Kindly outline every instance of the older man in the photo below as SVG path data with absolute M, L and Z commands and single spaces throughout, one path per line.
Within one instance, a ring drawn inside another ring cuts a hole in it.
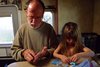
M 20 60 L 27 60 L 29 62 L 35 63 L 39 61 L 41 58 L 46 57 L 50 57 L 52 54 L 54 50 L 57 46 L 58 42 L 57 43 L 56 35 L 52 26 L 49 24 L 42 21 L 43 16 L 45 8 L 43 2 L 40 0 L 31 0 L 28 2 L 28 6 L 26 10 L 27 21 L 28 23 L 23 24 L 18 30 L 16 34 L 15 39 L 14 39 L 12 47 L 11 46 L 12 54 L 13 58 L 17 60 L 17 61 Z

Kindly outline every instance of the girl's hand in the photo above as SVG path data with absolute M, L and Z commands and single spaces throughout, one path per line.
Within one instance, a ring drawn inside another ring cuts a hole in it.
M 61 58 L 60 58 L 63 63 L 70 63 L 70 59 L 64 55 L 62 55 Z
M 70 56 L 70 61 L 73 62 L 77 62 L 79 58 L 79 55 L 78 54 L 74 54 L 71 58 Z

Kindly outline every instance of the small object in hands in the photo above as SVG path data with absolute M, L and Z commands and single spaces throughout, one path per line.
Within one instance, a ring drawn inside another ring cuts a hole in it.
M 78 64 L 75 62 L 70 62 L 70 65 L 74 65 L 74 66 Z

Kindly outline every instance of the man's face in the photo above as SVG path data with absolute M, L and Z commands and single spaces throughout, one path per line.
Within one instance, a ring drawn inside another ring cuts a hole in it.
M 44 11 L 42 7 L 39 3 L 35 2 L 37 3 L 34 2 L 32 3 L 30 3 L 27 9 L 27 15 L 26 13 L 27 17 L 27 20 L 29 24 L 33 27 L 37 27 L 40 23 L 41 24 Z

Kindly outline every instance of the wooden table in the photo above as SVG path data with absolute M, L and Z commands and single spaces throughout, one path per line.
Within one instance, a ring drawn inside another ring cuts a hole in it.
M 8 67 L 55 67 L 57 66 L 51 63 L 54 59 L 49 60 L 45 59 L 46 60 L 42 60 L 38 62 L 38 65 L 34 65 L 26 61 L 15 62 L 8 65 Z
M 10 65 L 7 66 L 10 67 L 57 67 L 57 65 L 52 64 L 52 60 L 53 61 L 56 59 L 54 58 L 52 59 L 46 59 L 39 61 L 37 65 L 34 65 L 26 61 L 15 62 L 10 64 Z M 81 62 L 83 61 L 86 60 L 86 58 L 82 58 L 78 61 Z M 62 64 L 63 67 L 67 67 L 66 64 Z M 67 66 L 70 67 L 70 66 L 71 65 Z

